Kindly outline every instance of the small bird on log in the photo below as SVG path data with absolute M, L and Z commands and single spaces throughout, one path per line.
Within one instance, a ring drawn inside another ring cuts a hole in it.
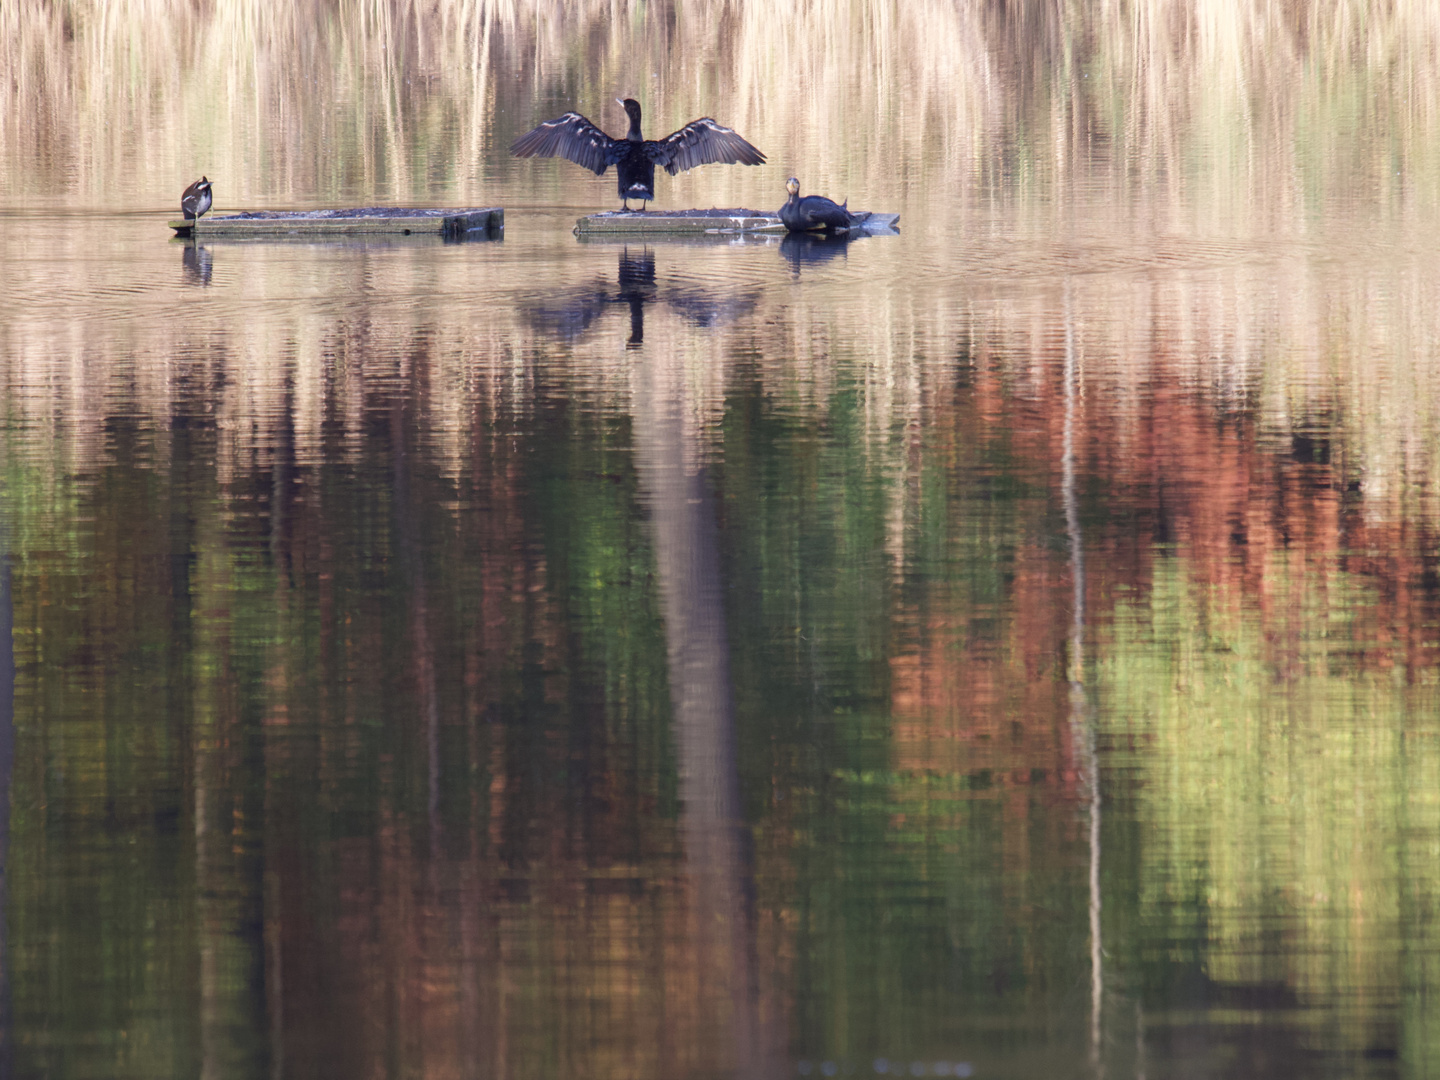
M 182 194 L 181 203 L 182 214 L 185 220 L 196 220 L 212 208 L 212 184 L 204 175 L 202 178 L 188 186 Z
M 509 151 L 516 157 L 563 157 L 602 176 L 608 167 L 615 164 L 622 210 L 629 210 L 628 200 L 635 197 L 645 203 L 654 199 L 654 171 L 659 164 L 671 175 L 708 163 L 759 165 L 766 161 L 765 155 L 730 128 L 724 127 L 708 117 L 694 120 L 659 140 L 644 140 L 641 129 L 641 107 L 636 100 L 628 98 L 616 101 L 625 109 L 631 125 L 625 138 L 615 140 L 579 113 L 571 112 L 539 125 L 513 143 Z
M 828 233 L 848 231 L 852 226 L 863 223 L 870 215 L 848 212 L 848 198 L 845 204 L 837 204 L 830 199 L 822 196 L 812 195 L 801 198 L 799 194 L 800 186 L 797 178 L 791 177 L 785 182 L 789 198 L 777 214 L 789 232 L 801 232 L 822 230 Z

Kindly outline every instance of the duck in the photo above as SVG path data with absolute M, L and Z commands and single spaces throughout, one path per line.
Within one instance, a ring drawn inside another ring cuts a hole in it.
M 618 194 L 622 199 L 622 211 L 629 212 L 629 200 L 640 199 L 642 213 L 647 202 L 654 200 L 654 167 L 661 166 L 671 175 L 708 163 L 758 165 L 766 162 L 765 155 L 736 132 L 708 117 L 693 120 L 660 140 L 647 140 L 643 138 L 641 106 L 634 98 L 616 99 L 629 117 L 629 130 L 623 139 L 612 138 L 578 112 L 568 112 L 555 119 L 544 122 L 513 142 L 509 152 L 518 158 L 561 156 L 602 176 L 610 165 L 616 166 Z
M 824 196 L 810 195 L 803 198 L 799 196 L 800 186 L 797 178 L 791 176 L 786 182 L 786 189 L 789 195 L 787 202 L 778 210 L 778 215 L 788 232 L 805 232 L 822 230 L 828 233 L 848 231 L 852 226 L 862 223 L 869 215 L 848 212 L 848 198 L 845 204 L 837 204 Z
M 204 214 L 210 210 L 213 202 L 212 184 L 203 174 L 201 179 L 189 185 L 182 194 L 181 207 L 184 220 L 197 220 Z

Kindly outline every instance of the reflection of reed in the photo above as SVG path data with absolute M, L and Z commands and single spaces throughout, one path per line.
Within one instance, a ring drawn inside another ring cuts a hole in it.
M 621 344 L 632 329 L 618 316 L 585 324 L 595 312 L 625 310 L 609 300 L 584 310 L 585 335 L 535 323 L 532 309 L 502 305 L 484 322 L 455 321 L 448 306 L 457 297 L 496 295 L 485 260 L 443 263 L 427 252 L 377 252 L 329 262 L 320 304 L 276 307 L 270 298 L 317 294 L 316 266 L 273 247 L 245 250 L 245 269 L 222 307 L 208 300 L 175 319 L 167 296 L 143 291 L 118 297 L 136 314 L 121 333 L 41 293 L 0 313 L 7 406 L 28 427 L 54 424 L 60 437 L 58 469 L 89 460 L 114 409 L 122 406 L 164 430 L 188 386 L 211 385 L 224 431 L 220 461 L 269 460 L 281 424 L 289 424 L 302 461 L 318 454 L 326 422 L 352 447 L 363 439 L 362 370 L 398 377 L 415 341 L 432 343 L 423 363 L 437 392 L 428 406 L 432 444 L 461 469 L 472 432 L 465 406 L 482 387 L 504 384 L 542 363 L 549 378 L 611 410 L 626 408 Z M 1136 473 L 1151 463 L 1145 407 L 1155 387 L 1173 386 L 1204 400 L 1217 416 L 1252 416 L 1262 444 L 1287 454 L 1293 438 L 1332 438 L 1336 484 L 1358 485 L 1368 521 L 1419 520 L 1434 512 L 1433 449 L 1440 436 L 1440 371 L 1426 359 L 1440 335 L 1440 286 L 1424 253 L 1390 252 L 1382 260 L 1358 251 L 1338 263 L 1293 252 L 1272 262 L 1201 262 L 1133 274 L 1089 274 L 1073 278 L 1073 329 L 1090 409 L 1117 459 L 1096 465 L 1112 475 Z M 705 289 L 705 263 L 689 254 L 690 277 L 657 275 L 657 305 L 646 304 L 645 342 L 690 351 L 707 389 L 695 399 L 718 418 L 737 356 L 792 410 L 822 417 L 842 376 L 861 380 L 865 438 L 877 462 L 901 476 L 906 468 L 905 424 L 929 427 L 954 373 L 954 341 L 972 341 L 1016 407 L 1052 408 L 1045 389 L 1059 327 L 1047 289 L 952 275 L 848 305 L 809 288 Z M 620 297 L 614 268 L 599 279 L 591 262 L 556 262 L 542 306 L 562 310 L 564 297 Z M 92 299 L 110 285 L 104 264 L 79 256 L 84 242 L 76 243 L 66 287 Z M 173 249 L 138 278 L 174 278 Z M 362 311 L 369 297 L 427 297 Z M 108 389 L 107 373 L 124 371 L 125 388 Z M 752 272 L 786 274 L 766 258 Z M 884 252 L 887 241 L 866 241 L 866 252 Z M 1189 464 L 1166 457 L 1169 472 Z

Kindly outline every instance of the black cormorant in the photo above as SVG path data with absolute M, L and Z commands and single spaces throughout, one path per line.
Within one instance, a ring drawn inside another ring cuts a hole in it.
M 188 186 L 182 194 L 181 207 L 184 220 L 196 220 L 211 209 L 212 203 L 212 183 L 203 175 L 202 178 Z
M 509 150 L 516 157 L 564 157 L 602 176 L 610 165 L 615 165 L 623 210 L 628 210 L 628 200 L 635 197 L 644 203 L 654 199 L 654 170 L 660 164 L 672 175 L 707 163 L 720 163 L 756 165 L 766 162 L 765 155 L 738 134 L 707 117 L 692 121 L 659 140 L 644 140 L 641 131 L 641 108 L 637 101 L 628 98 L 620 101 L 631 122 L 625 139 L 613 139 L 576 111 L 541 124 L 515 141 Z
M 797 178 L 791 176 L 785 184 L 790 197 L 777 213 L 789 232 L 804 232 L 822 230 L 826 232 L 846 231 L 867 219 L 869 215 L 848 212 L 848 204 L 837 204 L 830 199 L 820 196 L 812 195 L 801 198 L 799 194 L 800 186 Z

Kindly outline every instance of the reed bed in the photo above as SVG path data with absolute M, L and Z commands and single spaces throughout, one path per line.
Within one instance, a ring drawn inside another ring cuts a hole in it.
M 1264 229 L 1274 216 L 1359 197 L 1433 210 L 1440 164 L 1440 10 L 1422 3 L 1134 0 L 1098 4 L 788 0 L 758 5 L 730 0 L 519 2 L 515 0 L 397 0 L 332 7 L 223 0 L 201 7 L 175 0 L 57 3 L 17 0 L 0 10 L 0 54 L 11 77 L 0 83 L 0 146 L 5 200 L 130 206 L 147 197 L 168 203 L 177 180 L 196 170 L 223 174 L 226 200 L 323 200 L 374 190 L 401 200 L 476 196 L 517 172 L 503 152 L 511 137 L 558 107 L 580 106 L 599 123 L 619 123 L 610 101 L 623 92 L 641 97 L 656 128 L 710 113 L 746 132 L 781 165 L 845 192 L 942 194 L 941 207 L 982 200 L 1033 202 L 1039 210 L 1079 188 L 1100 183 L 1137 206 L 1187 212 L 1236 229 Z M 750 194 L 758 178 L 736 169 L 704 180 L 704 192 Z M 589 191 L 582 178 L 556 172 L 554 188 Z

